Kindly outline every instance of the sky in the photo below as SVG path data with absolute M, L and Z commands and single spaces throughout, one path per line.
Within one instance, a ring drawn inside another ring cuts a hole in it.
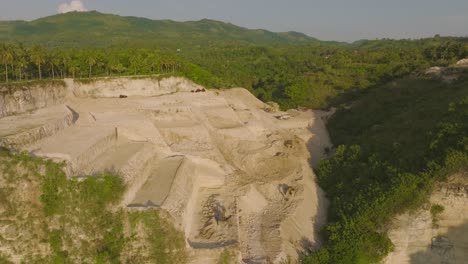
M 276 32 L 291 31 L 298 31 L 322 40 L 353 41 L 361 39 L 402 38 L 417 38 L 434 36 L 435 34 L 455 36 L 468 36 L 468 0 L 72 0 L 0 0 L 0 20 L 31 20 L 61 12 L 90 10 L 127 16 L 136 16 L 154 19 L 169 19 L 179 21 L 198 20 L 206 18 L 224 21 L 248 28 L 261 28 Z

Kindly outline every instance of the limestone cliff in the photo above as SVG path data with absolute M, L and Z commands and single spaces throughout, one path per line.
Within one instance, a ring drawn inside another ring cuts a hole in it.
M 439 184 L 434 192 L 431 196 L 430 201 L 423 209 L 412 213 L 407 213 L 399 216 L 394 220 L 392 228 L 390 229 L 389 236 L 395 246 L 395 250 L 388 256 L 384 262 L 386 264 L 463 264 L 467 263 L 468 257 L 468 173 L 464 172 L 450 177 L 448 181 Z
M 61 81 L 56 81 L 49 83 L 42 83 L 23 85 L 16 85 L 13 87 L 0 87 L 0 118 L 11 115 L 24 113 L 30 111 L 61 104 L 63 103 L 67 94 L 67 89 L 65 83 Z

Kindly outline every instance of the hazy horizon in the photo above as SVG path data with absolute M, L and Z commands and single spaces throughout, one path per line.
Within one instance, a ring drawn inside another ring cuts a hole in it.
M 189 21 L 205 19 L 214 19 L 253 29 L 264 29 L 275 32 L 296 31 L 323 40 L 345 41 L 350 42 L 362 39 L 379 39 L 386 38 L 399 39 L 431 37 L 437 34 L 445 36 L 468 36 L 468 1 L 462 0 L 449 0 L 444 2 L 432 0 L 415 0 L 409 1 L 397 0 L 389 2 L 370 0 L 334 0 L 330 1 L 316 0 L 297 0 L 289 2 L 274 0 L 258 0 L 252 1 L 240 0 L 236 2 L 208 0 L 200 0 L 196 2 L 187 0 L 181 0 L 169 2 L 161 1 L 140 0 L 129 4 L 122 0 L 114 0 L 110 3 L 104 0 L 87 0 L 77 1 L 43 0 L 39 3 L 29 0 L 4 0 L 0 14 L 0 20 L 31 20 L 60 13 L 77 10 L 78 11 L 95 10 L 99 12 L 128 16 L 146 17 L 152 19 L 168 19 L 176 21 Z

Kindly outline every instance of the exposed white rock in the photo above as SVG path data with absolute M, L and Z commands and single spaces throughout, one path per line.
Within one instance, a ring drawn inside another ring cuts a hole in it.
M 4 139 L 14 137 L 19 143 L 15 147 L 43 157 L 65 161 L 68 175 L 89 175 L 106 169 L 121 173 L 128 186 L 121 205 L 141 208 L 158 207 L 170 213 L 176 224 L 185 234 L 193 263 L 211 263 L 224 248 L 233 246 L 238 252 L 239 260 L 248 263 L 278 262 L 289 256 L 295 260 L 302 249 L 304 240 L 314 248 L 320 244 L 316 229 L 324 224 L 327 204 L 323 193 L 315 183 L 311 163 L 324 155 L 324 149 L 330 145 L 323 121 L 324 113 L 307 110 L 284 113 L 270 107 L 257 99 L 245 89 L 213 90 L 197 93 L 190 91 L 203 88 L 185 79 L 172 77 L 167 79 L 113 79 L 84 84 L 66 80 L 67 86 L 56 90 L 58 100 L 51 102 L 67 104 L 52 109 L 47 103 L 27 105 L 35 106 L 36 112 L 0 118 L 0 136 Z M 3 111 L 11 114 L 27 108 L 16 106 L 14 111 Z M 32 97 L 37 101 L 51 101 L 42 92 L 43 99 Z
M 437 75 L 441 74 L 444 69 L 445 68 L 441 67 L 435 66 L 436 67 L 432 67 L 426 70 L 425 73 L 427 75 Z
M 385 259 L 384 264 L 465 264 L 468 260 L 468 175 L 465 173 L 456 175 L 450 178 L 448 182 L 439 184 L 436 190 L 431 196 L 429 205 L 425 208 L 413 213 L 407 213 L 399 216 L 395 219 L 392 227 L 389 232 L 389 236 L 395 246 L 395 250 Z M 430 211 L 431 205 L 442 205 L 444 210 L 441 214 L 432 215 Z
M 468 58 L 460 60 L 455 64 L 458 66 L 468 66 Z
M 0 118 L 11 115 L 24 113 L 47 107 L 63 104 L 67 95 L 67 89 L 65 85 L 55 84 L 38 84 L 31 86 L 17 87 L 9 89 L 0 87 Z

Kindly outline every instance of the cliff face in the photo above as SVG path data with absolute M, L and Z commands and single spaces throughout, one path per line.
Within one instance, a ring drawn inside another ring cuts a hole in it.
M 401 215 L 394 220 L 393 225 L 389 232 L 389 236 L 395 246 L 395 250 L 387 258 L 383 264 L 458 264 L 467 263 L 468 259 L 468 175 L 466 172 L 451 177 L 447 182 L 439 184 L 430 199 L 430 204 L 426 205 L 425 208 L 413 213 L 408 213 Z M 440 210 L 433 210 L 438 206 Z
M 13 88 L 0 87 L 0 118 L 7 116 L 19 114 L 43 108 L 57 105 L 63 103 L 67 94 L 67 89 L 65 83 L 61 82 L 54 82 L 50 84 L 40 84 L 28 86 L 15 87 Z
M 167 77 L 169 78 L 157 79 L 149 79 L 116 78 L 114 79 L 110 78 L 98 79 L 88 83 L 67 81 L 67 85 L 71 86 L 72 83 L 74 95 L 78 97 L 101 98 L 117 98 L 121 95 L 147 97 L 158 96 L 183 91 L 189 91 L 203 88 L 183 78 L 175 77 Z

